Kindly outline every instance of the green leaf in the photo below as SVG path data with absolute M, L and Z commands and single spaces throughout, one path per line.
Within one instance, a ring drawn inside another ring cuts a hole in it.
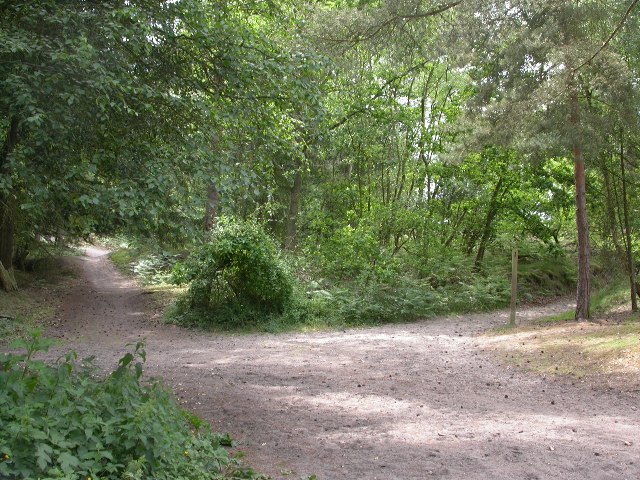
M 78 458 L 68 452 L 64 452 L 59 455 L 57 460 L 61 468 L 65 474 L 70 474 L 74 472 L 74 469 L 80 465 L 80 462 Z
M 38 466 L 42 471 L 46 471 L 47 467 L 51 463 L 51 459 L 50 454 L 54 451 L 49 445 L 45 444 L 38 444 L 36 447 L 36 452 L 35 454 L 36 458 L 36 462 Z

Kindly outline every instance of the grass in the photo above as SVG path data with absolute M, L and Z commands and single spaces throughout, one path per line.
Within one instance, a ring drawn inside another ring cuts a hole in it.
M 560 374 L 571 375 L 579 378 L 592 377 L 604 374 L 614 376 L 620 379 L 639 371 L 640 349 L 640 323 L 636 317 L 622 324 L 616 325 L 605 325 L 572 323 L 562 326 L 556 325 L 533 331 L 507 334 L 502 341 L 495 344 L 500 352 L 504 352 L 509 362 L 543 374 Z
M 48 305 L 32 295 L 27 291 L 23 289 L 15 292 L 0 292 L 0 344 L 5 343 L 9 343 L 17 338 L 23 337 L 28 331 L 36 326 L 37 319 L 48 317 L 53 314 L 54 308 Z
M 110 257 L 111 260 L 119 271 L 124 274 L 128 275 L 132 275 L 131 265 L 134 260 L 131 250 L 124 248 L 119 248 L 111 252 Z
M 528 324 L 516 327 L 500 327 L 484 337 L 498 355 L 513 365 L 541 374 L 566 375 L 594 383 L 604 383 L 617 386 L 622 389 L 634 389 L 640 386 L 640 315 L 631 313 L 626 300 L 628 288 L 624 282 L 616 282 L 595 293 L 592 298 L 592 317 L 595 322 L 579 323 L 574 321 L 574 311 L 569 311 Z
M 627 304 L 629 293 L 629 287 L 625 280 L 618 280 L 600 289 L 593 292 L 590 299 L 590 310 L 592 317 L 596 318 L 604 314 L 615 307 Z M 547 325 L 565 322 L 572 322 L 575 318 L 575 310 L 568 310 L 558 314 L 542 318 L 534 323 L 541 325 Z
M 22 338 L 32 329 L 39 326 L 53 317 L 56 311 L 61 292 L 65 290 L 74 277 L 74 273 L 70 270 L 61 267 L 59 262 L 50 257 L 34 263 L 34 271 L 28 272 L 16 271 L 16 277 L 19 287 L 19 291 L 9 292 L 0 291 L 0 345 L 9 343 L 18 338 Z
M 171 323 L 170 318 L 172 307 L 180 296 L 186 291 L 186 287 L 180 287 L 173 285 L 160 284 L 162 285 L 147 285 L 141 288 L 151 296 L 151 307 L 153 311 L 153 318 L 157 318 L 166 323 Z

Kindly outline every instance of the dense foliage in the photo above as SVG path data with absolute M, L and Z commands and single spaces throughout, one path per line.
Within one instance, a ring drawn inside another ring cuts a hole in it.
M 638 254 L 638 201 L 640 30 L 636 2 L 469 1 L 444 3 L 429 0 L 218 3 L 207 0 L 100 2 L 0 1 L 0 137 L 0 260 L 4 266 L 20 265 L 37 238 L 122 233 L 153 239 L 161 251 L 199 250 L 222 215 L 256 221 L 287 250 L 303 286 L 292 297 L 317 299 L 314 292 L 326 291 L 334 305 L 371 305 L 378 298 L 394 310 L 415 312 L 402 318 L 414 318 L 451 304 L 429 289 L 452 289 L 447 298 L 468 298 L 469 309 L 503 305 L 511 248 L 524 250 L 523 296 L 579 289 L 577 318 L 588 318 L 590 282 L 604 269 L 628 276 L 633 292 Z M 215 278 L 187 303 L 205 312 L 213 289 L 228 298 L 238 294 Z M 155 256 L 145 266 L 150 276 L 163 259 Z M 284 300 L 275 306 L 255 311 L 284 313 Z M 259 295 L 253 292 L 245 303 L 255 305 Z M 528 272 L 536 272 L 537 283 L 527 281 Z M 484 295 L 463 293 L 468 287 Z
M 353 0 L 220 2 L 213 0 L 0 0 L 0 288 L 14 288 L 13 268 L 28 268 L 36 246 L 99 235 L 125 235 L 143 248 L 132 269 L 148 283 L 174 281 L 188 286 L 171 315 L 174 322 L 204 327 L 281 329 L 371 324 L 498 308 L 509 303 L 512 248 L 520 251 L 519 299 L 530 300 L 577 291 L 576 319 L 588 319 L 590 288 L 626 280 L 635 306 L 637 266 L 640 255 L 640 18 L 638 1 L 476 0 Z M 104 378 L 72 355 L 51 367 L 32 358 L 44 345 L 37 335 L 27 345 L 27 355 L 8 355 L 0 363 L 0 478 L 126 478 L 191 479 L 260 478 L 226 453 L 227 438 L 212 433 L 180 409 L 160 384 L 141 381 L 142 349 L 123 357 L 116 371 Z M 122 266 L 135 259 L 124 250 L 115 255 Z
M 228 436 L 211 433 L 205 423 L 180 409 L 171 395 L 158 382 L 142 382 L 142 365 L 145 355 L 141 345 L 121 359 L 116 370 L 105 378 L 100 377 L 90 362 L 77 362 L 74 353 L 52 366 L 34 359 L 34 354 L 46 347 L 46 342 L 35 333 L 25 345 L 27 352 L 22 355 L 6 355 L 0 363 L 0 476 L 6 479 L 38 478 L 43 479 L 144 479 L 149 478 L 173 480 L 253 479 L 264 478 L 244 467 L 223 448 L 231 445 Z
M 176 315 L 199 319 L 199 323 L 210 321 L 239 325 L 260 323 L 269 315 L 282 313 L 293 292 L 293 279 L 282 259 L 274 242 L 259 225 L 253 222 L 242 222 L 222 217 L 211 233 L 211 239 L 191 255 L 186 262 L 176 264 L 174 271 L 175 282 L 189 285 L 188 294 L 178 303 Z

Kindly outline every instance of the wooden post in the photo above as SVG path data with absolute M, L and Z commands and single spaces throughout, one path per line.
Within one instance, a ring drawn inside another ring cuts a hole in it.
M 511 301 L 510 326 L 516 326 L 516 312 L 517 290 L 517 284 L 518 262 L 518 250 L 514 248 L 512 251 L 512 264 L 511 287 Z

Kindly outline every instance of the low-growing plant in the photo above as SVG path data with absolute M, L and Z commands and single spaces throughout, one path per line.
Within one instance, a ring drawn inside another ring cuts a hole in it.
M 510 294 L 508 277 L 477 277 L 473 283 L 463 283 L 434 287 L 429 279 L 417 279 L 406 276 L 400 276 L 393 281 L 376 279 L 365 282 L 358 281 L 345 288 L 335 288 L 330 290 L 333 313 L 343 319 L 346 324 L 360 325 L 409 321 L 428 318 L 449 313 L 464 313 L 476 311 L 483 311 L 507 306 Z
M 99 377 L 90 360 L 80 363 L 72 352 L 53 366 L 34 359 L 36 353 L 47 348 L 50 343 L 35 332 L 29 340 L 21 343 L 27 353 L 19 355 L 10 354 L 0 359 L 0 479 L 104 479 L 109 480 L 132 479 L 200 480 L 211 479 L 264 479 L 229 454 L 224 447 L 230 444 L 229 436 L 212 433 L 204 422 L 180 409 L 169 392 L 156 382 L 141 382 L 145 353 L 142 344 L 136 345 L 134 352 L 126 354 L 108 377 Z
M 120 271 L 126 274 L 133 275 L 144 285 L 165 285 L 170 283 L 172 278 L 172 270 L 180 255 L 159 248 L 149 251 L 145 248 L 128 246 L 116 249 L 109 255 L 112 261 Z
M 151 285 L 166 284 L 170 282 L 172 278 L 172 270 L 179 256 L 168 252 L 164 251 L 157 254 L 148 254 L 141 257 L 131 265 L 132 272 L 143 280 L 145 284 Z
M 273 240 L 257 223 L 221 218 L 208 243 L 199 248 L 183 263 L 178 263 L 174 269 L 174 281 L 179 284 L 189 283 L 188 293 L 178 302 L 176 316 L 188 320 L 184 323 L 221 323 L 239 326 L 260 323 L 273 314 L 281 314 L 292 295 L 294 282 Z

